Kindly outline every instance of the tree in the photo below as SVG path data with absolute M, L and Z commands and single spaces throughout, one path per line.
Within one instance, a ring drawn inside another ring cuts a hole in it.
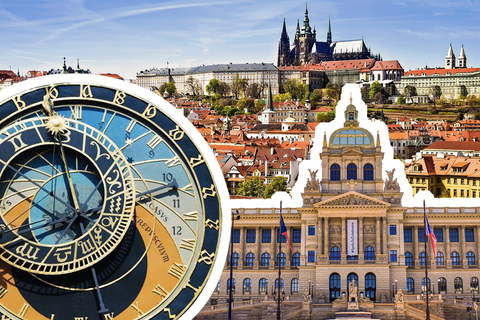
M 218 92 L 219 86 L 219 80 L 214 78 L 210 80 L 206 87 L 206 90 L 208 94 L 216 94 Z
M 239 184 L 239 188 L 237 190 L 236 194 L 240 196 L 257 197 L 263 197 L 265 189 L 265 186 L 262 179 L 261 180 L 259 176 L 254 176 L 249 178 L 245 178 L 244 181 Z
M 370 100 L 371 99 L 373 99 L 380 91 L 382 87 L 380 83 L 378 81 L 374 81 L 371 85 L 371 89 L 369 93 Z
M 325 113 L 318 112 L 316 116 L 316 122 L 328 122 L 332 121 L 335 117 L 335 113 L 333 111 L 330 111 Z
M 404 96 L 407 97 L 410 103 L 412 102 L 412 97 L 416 95 L 416 89 L 415 87 L 411 85 L 407 85 L 404 90 Z
M 405 99 L 403 95 L 400 95 L 398 99 L 396 100 L 396 104 L 404 104 L 406 103 Z
M 174 95 L 177 91 L 176 87 L 174 83 L 175 82 L 168 82 L 165 89 L 170 96 Z
M 374 101 L 378 104 L 383 104 L 386 99 L 382 92 L 377 92 L 374 97 Z
M 225 82 L 221 81 L 219 82 L 218 91 L 218 95 L 219 93 L 220 97 L 224 97 L 228 96 L 229 93 L 231 89 L 229 85 Z
M 338 101 L 340 94 L 340 90 L 337 86 L 332 84 L 329 82 L 324 90 L 323 95 L 324 99 L 328 100 L 329 102 L 333 101 L 336 105 L 337 100 Z
M 232 92 L 235 97 L 235 99 L 238 99 L 239 94 L 242 93 L 243 93 L 245 97 L 245 92 L 248 85 L 248 83 L 247 79 L 243 78 L 240 78 L 239 74 L 237 71 L 235 74 L 233 83 L 231 89 Z
M 308 86 L 303 84 L 297 79 L 288 79 L 283 85 L 283 89 L 285 93 L 289 93 L 291 95 L 292 99 L 298 99 L 302 100 L 305 96 L 308 91 Z
M 193 96 L 196 96 L 201 94 L 202 93 L 202 89 L 200 81 L 198 79 L 194 79 L 193 76 L 189 76 L 186 81 L 186 85 L 189 90 L 191 91 Z
M 475 95 L 468 95 L 466 98 L 466 104 L 471 107 L 479 105 L 479 101 Z
M 246 94 L 247 96 L 255 99 L 259 99 L 262 92 L 264 88 L 264 84 L 252 83 L 247 87 L 246 92 Z
M 278 191 L 286 191 L 286 185 L 287 185 L 285 177 L 281 176 L 277 176 L 273 178 L 271 183 L 265 187 L 264 194 L 264 198 L 271 198 L 274 193 Z
M 273 101 L 276 102 L 282 102 L 293 99 L 290 93 L 285 93 L 281 94 L 279 93 L 273 97 Z
M 252 110 L 255 106 L 255 100 L 250 98 L 241 98 L 237 103 L 238 110 L 239 109 L 243 111 L 246 110 L 245 112 L 249 112 L 249 110 Z

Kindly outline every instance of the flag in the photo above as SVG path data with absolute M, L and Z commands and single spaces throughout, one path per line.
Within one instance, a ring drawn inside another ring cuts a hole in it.
M 434 256 L 435 257 L 436 257 L 437 251 L 436 244 L 437 240 L 431 227 L 429 223 L 425 212 L 425 228 L 426 236 L 429 236 L 430 238 L 431 243 Z
M 289 239 L 287 230 L 281 212 L 280 213 L 280 219 L 281 217 L 280 224 L 280 233 L 286 237 L 287 242 L 289 246 L 293 253 L 294 251 L 292 247 Z M 281 242 L 281 239 L 280 240 Z

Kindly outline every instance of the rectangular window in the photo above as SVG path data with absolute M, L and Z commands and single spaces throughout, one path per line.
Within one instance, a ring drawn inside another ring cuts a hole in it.
M 390 250 L 390 262 L 397 262 L 397 250 Z
M 277 229 L 277 243 L 280 243 L 281 240 L 281 243 L 286 243 L 286 236 L 281 234 L 280 232 L 281 231 Z
M 474 242 L 474 232 L 472 228 L 466 228 L 465 231 L 465 241 L 468 242 Z
M 418 228 L 418 242 L 425 242 L 426 237 L 425 236 L 425 232 L 424 228 Z
M 450 228 L 449 231 L 450 242 L 459 242 L 458 229 L 459 228 Z
M 412 228 L 404 228 L 404 242 L 408 242 L 411 243 L 412 241 Z
M 310 236 L 314 236 L 315 234 L 315 225 L 309 225 L 308 228 L 308 235 Z
M 434 234 L 437 240 L 437 242 L 443 242 L 443 229 L 439 228 L 434 228 Z
M 240 230 L 238 229 L 234 229 L 233 231 L 232 238 L 232 242 L 235 243 L 240 243 Z
M 262 230 L 262 243 L 271 243 L 271 230 Z
M 395 225 L 390 225 L 390 235 L 396 235 L 397 233 L 396 227 L 398 226 Z
M 247 235 L 246 242 L 249 243 L 255 243 L 256 237 L 256 230 L 254 229 L 247 229 Z
M 293 229 L 293 233 L 292 242 L 295 243 L 301 243 L 301 229 Z
M 308 251 L 308 262 L 315 262 L 315 251 Z

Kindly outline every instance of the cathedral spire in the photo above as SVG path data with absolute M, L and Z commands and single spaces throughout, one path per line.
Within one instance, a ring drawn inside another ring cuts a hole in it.
M 284 17 L 284 19 L 282 33 L 281 37 L 283 38 L 284 37 L 288 37 L 287 31 L 286 28 L 286 22 Z
M 329 18 L 329 23 L 327 35 L 327 43 L 329 46 L 332 42 L 332 39 L 331 28 L 330 15 Z
M 466 64 L 467 59 L 465 54 L 463 44 L 461 50 L 458 60 L 458 66 L 461 68 L 466 68 L 467 66 L 467 62 Z
M 311 28 L 309 24 L 308 9 L 306 4 L 305 16 L 303 21 L 303 25 L 301 31 L 302 34 L 311 34 Z
M 273 106 L 273 100 L 272 96 L 271 83 L 269 79 L 268 86 L 268 91 L 267 98 L 266 109 L 272 111 L 274 111 Z
M 300 30 L 299 21 L 298 19 L 297 22 L 296 34 L 300 34 Z

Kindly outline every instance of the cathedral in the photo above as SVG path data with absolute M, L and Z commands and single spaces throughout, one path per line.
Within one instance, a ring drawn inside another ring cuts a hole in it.
M 286 23 L 284 19 L 282 32 L 279 44 L 277 66 L 291 66 L 307 64 L 317 64 L 323 61 L 346 60 L 372 59 L 381 60 L 380 55 L 374 55 L 366 46 L 363 40 L 336 41 L 332 41 L 332 36 L 330 18 L 326 41 L 327 42 L 317 41 L 315 28 L 311 28 L 308 15 L 308 9 L 306 6 L 302 28 L 297 20 L 297 26 L 295 34 L 295 38 L 291 46 L 288 34 L 286 30 Z

